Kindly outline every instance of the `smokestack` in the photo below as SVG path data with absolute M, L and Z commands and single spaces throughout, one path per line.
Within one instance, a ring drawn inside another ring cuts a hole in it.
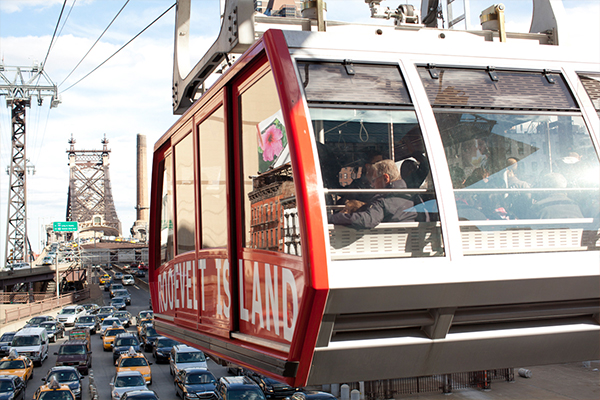
M 147 175 L 147 157 L 146 136 L 141 134 L 137 134 L 137 207 L 136 205 L 137 215 L 136 219 L 139 221 L 148 221 L 148 198 Z

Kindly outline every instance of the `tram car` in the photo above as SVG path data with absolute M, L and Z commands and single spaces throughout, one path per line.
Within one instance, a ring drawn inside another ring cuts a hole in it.
M 174 110 L 184 114 L 154 145 L 150 217 L 149 276 L 156 331 L 200 349 L 216 359 L 231 362 L 295 386 L 408 377 L 599 359 L 600 355 L 600 193 L 600 68 L 597 60 L 552 43 L 552 32 L 512 34 L 500 31 L 460 31 L 431 28 L 420 25 L 362 26 L 329 23 L 326 33 L 313 28 L 267 29 L 196 101 L 185 88 L 174 85 Z M 190 103 L 189 108 L 177 109 L 182 98 Z M 226 15 L 242 16 L 226 7 Z M 190 87 L 198 86 L 200 72 Z

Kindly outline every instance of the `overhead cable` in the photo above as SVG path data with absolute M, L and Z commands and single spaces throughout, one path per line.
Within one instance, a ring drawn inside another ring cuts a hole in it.
M 94 43 L 93 44 L 83 57 L 71 71 L 58 86 L 60 87 L 72 74 L 79 66 L 99 41 L 107 31 L 129 2 L 131 0 L 127 0 L 109 24 Z
M 68 0 L 64 0 L 58 20 L 51 40 L 47 53 L 43 62 L 39 70 L 43 70 L 48 57 L 58 29 L 67 1 Z
M 76 85 L 94 72 L 107 62 L 124 48 L 144 32 L 151 26 L 161 18 L 169 11 L 174 7 L 175 7 L 177 3 L 174 3 L 153 21 L 148 25 L 141 31 L 126 43 L 119 49 L 104 61 L 91 71 L 76 82 L 62 91 L 63 93 L 71 88 Z

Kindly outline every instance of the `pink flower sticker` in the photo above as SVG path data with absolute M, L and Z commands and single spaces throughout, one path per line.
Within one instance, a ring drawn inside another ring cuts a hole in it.
M 283 136 L 282 131 L 273 124 L 268 127 L 261 135 L 262 141 L 261 148 L 263 151 L 263 160 L 268 161 L 272 161 L 280 154 L 283 149 L 283 145 L 282 140 Z

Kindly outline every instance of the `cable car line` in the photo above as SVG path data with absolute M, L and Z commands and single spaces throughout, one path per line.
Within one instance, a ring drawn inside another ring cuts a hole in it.
M 177 4 L 174 3 L 141 31 L 126 43 L 114 53 L 105 60 L 91 71 L 76 82 L 62 91 L 65 92 L 79 83 L 90 75 L 107 62 L 129 44 L 138 37 L 156 22 L 161 18 Z
M 41 65 L 41 69 L 42 71 L 44 67 L 47 60 L 54 41 L 55 36 L 56 38 L 56 33 L 58 29 L 67 1 L 68 0 L 64 0 L 58 20 L 51 40 L 47 53 L 43 62 Z
M 58 86 L 62 86 L 64 83 L 72 74 L 79 66 L 84 60 L 103 36 L 114 22 L 129 2 L 131 0 L 127 0 L 125 3 L 111 21 L 108 25 L 96 40 L 90 48 L 82 58 L 73 69 L 69 73 Z

